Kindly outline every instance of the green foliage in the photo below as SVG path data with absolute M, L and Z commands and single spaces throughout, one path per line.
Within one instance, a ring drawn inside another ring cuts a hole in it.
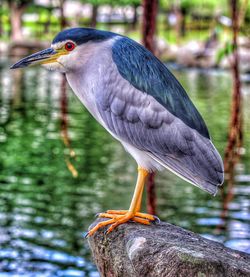
M 141 2 L 140 0 L 87 0 L 82 2 L 86 3 L 90 3 L 90 4 L 98 6 L 103 5 L 120 6 L 134 5 L 138 5 L 139 6 Z
M 167 1 L 165 0 L 160 0 L 160 5 L 163 9 L 167 9 L 168 10 L 176 6 L 184 9 L 188 12 L 197 12 L 201 14 L 204 13 L 210 13 L 210 14 L 216 11 L 217 10 L 223 11 L 227 10 L 228 4 L 227 0 L 223 0 L 219 1 L 215 0 L 181 0 L 177 2 L 178 1 L 172 0 Z
M 224 47 L 219 49 L 216 54 L 216 64 L 219 64 L 222 60 L 224 58 L 227 56 L 228 56 L 233 53 L 234 49 L 234 47 L 232 43 L 233 42 L 228 41 L 228 43 L 227 41 Z
M 31 0 L 18 0 L 14 1 L 10 0 L 5 1 L 9 4 L 12 4 L 10 3 L 14 2 L 16 6 L 20 8 L 26 6 L 30 4 L 33 4 L 33 1 Z

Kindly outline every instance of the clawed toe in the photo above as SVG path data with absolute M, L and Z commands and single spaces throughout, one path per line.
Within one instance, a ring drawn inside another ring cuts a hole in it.
M 159 217 L 155 216 L 154 215 L 154 219 L 153 223 L 159 224 L 160 222 L 161 224 L 161 221 Z
M 88 238 L 89 234 L 89 232 L 85 232 L 84 231 L 83 236 L 84 239 Z
M 98 213 L 97 216 L 101 218 L 108 218 L 108 220 L 100 222 L 87 233 L 86 237 L 91 236 L 99 229 L 103 227 L 111 224 L 111 225 L 105 232 L 105 234 L 109 234 L 111 232 L 118 226 L 127 222 L 134 222 L 146 225 L 150 225 L 151 222 L 160 222 L 159 218 L 155 216 L 149 214 L 137 212 L 134 213 L 128 210 L 108 210 L 107 212 L 103 213 Z

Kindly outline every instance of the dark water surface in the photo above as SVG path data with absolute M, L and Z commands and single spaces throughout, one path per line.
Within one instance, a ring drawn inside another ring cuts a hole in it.
M 91 260 L 89 250 L 83 236 L 96 213 L 110 209 L 128 209 L 136 178 L 136 164 L 125 152 L 120 144 L 113 139 L 89 114 L 69 89 L 67 91 L 68 104 L 60 89 L 62 81 L 61 75 L 49 72 L 37 67 L 24 70 L 8 71 L 9 61 L 1 62 L 0 73 L 0 252 L 0 276 L 99 276 Z M 250 197 L 250 87 L 245 84 L 243 88 L 244 106 L 244 146 L 240 163 L 236 167 L 232 198 L 223 203 L 220 193 L 213 197 L 166 171 L 157 175 L 158 214 L 161 219 L 179 225 L 209 238 L 222 242 L 229 247 L 250 253 Z M 231 73 L 211 71 L 202 71 L 190 70 L 173 71 L 186 89 L 206 121 L 215 144 L 222 154 L 225 147 L 230 109 Z M 67 135 L 70 140 L 68 144 Z

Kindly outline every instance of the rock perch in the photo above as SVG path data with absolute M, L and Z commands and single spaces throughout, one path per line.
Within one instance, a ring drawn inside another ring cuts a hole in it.
M 175 277 L 181 276 L 188 277 L 211 277 L 233 277 L 250 276 L 250 255 L 227 248 L 221 244 L 204 238 L 199 235 L 168 223 L 161 222 L 153 225 L 147 226 L 134 223 L 129 223 L 118 226 L 113 232 L 107 235 L 105 233 L 105 228 L 96 232 L 96 234 L 88 239 L 92 254 L 101 276 L 108 277 Z M 92 227 L 103 219 L 97 219 L 91 227 Z

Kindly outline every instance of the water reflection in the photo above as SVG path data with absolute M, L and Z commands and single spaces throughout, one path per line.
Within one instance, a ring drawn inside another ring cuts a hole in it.
M 109 208 L 126 208 L 129 204 L 136 176 L 136 165 L 117 142 L 100 126 L 95 122 L 69 90 L 67 92 L 67 109 L 62 107 L 62 97 L 60 88 L 62 84 L 61 75 L 38 68 L 31 68 L 24 71 L 19 70 L 10 72 L 6 64 L 0 71 L 0 245 L 0 273 L 17 274 L 28 276 L 98 276 L 82 234 L 93 220 L 94 214 Z M 245 111 L 244 117 L 245 153 L 237 167 L 233 190 L 233 196 L 227 204 L 227 212 L 223 215 L 223 203 L 221 194 L 214 198 L 166 171 L 156 176 L 158 212 L 162 219 L 189 229 L 216 240 L 223 242 L 229 247 L 250 252 L 249 209 L 250 169 L 249 111 Z M 192 70 L 188 71 L 176 71 L 177 76 L 188 91 L 206 120 L 214 141 L 221 153 L 225 148 L 229 115 L 231 75 L 223 72 L 203 72 Z M 67 166 L 66 159 L 69 159 L 78 173 L 78 178 L 74 178 Z M 244 103 L 250 103 L 250 94 L 244 93 Z M 72 148 L 76 154 L 72 160 Z M 60 134 L 63 126 L 63 140 Z

